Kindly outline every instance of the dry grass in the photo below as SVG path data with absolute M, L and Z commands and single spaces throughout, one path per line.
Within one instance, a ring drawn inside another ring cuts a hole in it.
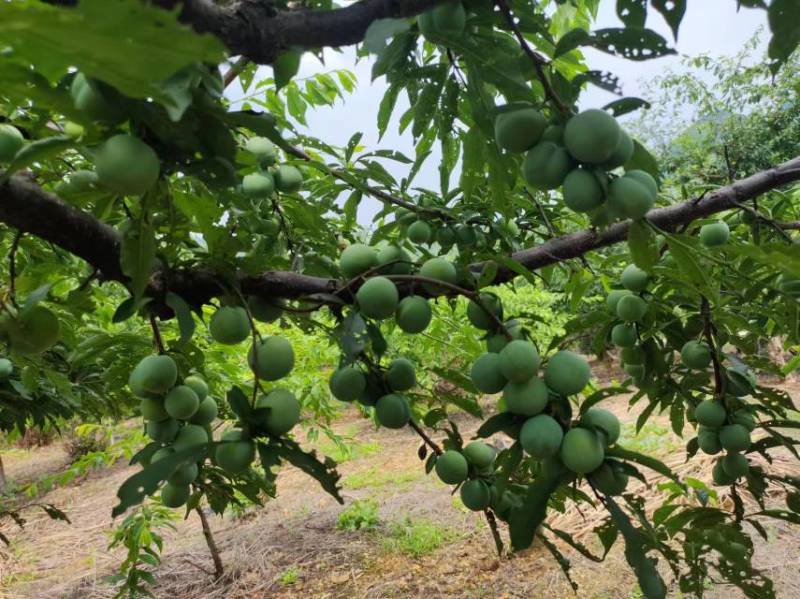
M 376 531 L 347 532 L 336 530 L 336 520 L 343 507 L 318 489 L 314 481 L 289 468 L 279 475 L 279 498 L 239 519 L 210 518 L 226 569 L 225 577 L 214 582 L 206 572 L 213 570 L 196 515 L 178 524 L 176 532 L 167 534 L 164 562 L 157 572 L 156 597 L 213 599 L 275 597 L 318 598 L 441 597 L 574 597 L 571 589 L 549 554 L 538 546 L 509 558 L 497 559 L 487 527 L 477 515 L 456 509 L 446 487 L 430 477 L 407 474 L 423 467 L 416 456 L 417 439 L 409 432 L 374 431 L 369 423 L 351 416 L 336 425 L 341 431 L 359 429 L 358 438 L 361 443 L 380 443 L 381 451 L 355 457 L 340 466 L 344 479 L 360 481 L 343 492 L 347 501 L 372 497 L 378 502 L 381 524 Z M 134 470 L 122 465 L 92 475 L 77 485 L 52 491 L 46 498 L 66 510 L 73 521 L 71 527 L 35 514 L 24 531 L 9 530 L 15 543 L 0 563 L 0 592 L 9 597 L 112 597 L 113 591 L 103 578 L 112 572 L 121 555 L 106 552 L 115 488 Z M 572 575 L 581 587 L 577 597 L 603 599 L 635 599 L 636 583 L 618 546 L 601 565 L 589 561 L 565 546 L 559 545 L 572 562 Z M 773 535 L 769 543 L 757 542 L 755 562 L 775 580 L 780 597 L 800 597 L 800 532 L 770 520 L 767 527 Z M 392 533 L 392 524 L 408 518 L 412 522 L 446 522 L 453 533 L 440 548 L 414 558 L 385 541 Z M 29 478 L 62 467 L 64 455 L 56 445 L 25 453 L 13 452 L 6 460 L 10 477 Z M 603 520 L 603 512 L 584 509 L 553 517 L 549 523 L 592 545 L 592 529 Z M 686 463 L 680 454 L 666 460 L 681 475 L 708 481 L 711 458 L 701 455 Z M 661 495 L 655 486 L 639 486 L 650 510 L 659 505 Z M 626 412 L 626 397 L 607 402 L 625 421 L 635 421 L 636 413 Z M 778 455 L 772 468 L 797 474 L 797 463 Z M 708 596 L 729 599 L 740 596 L 728 588 L 716 588 Z M 386 473 L 397 472 L 405 481 L 401 486 L 386 485 Z M 474 430 L 478 422 L 464 418 L 459 424 L 464 432 Z M 721 504 L 730 507 L 730 498 L 720 495 Z

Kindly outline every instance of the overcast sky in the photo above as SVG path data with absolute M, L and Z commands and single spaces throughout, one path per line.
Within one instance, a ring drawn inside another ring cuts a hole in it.
M 670 68 L 680 69 L 680 55 L 691 56 L 706 54 L 717 56 L 735 54 L 760 28 L 767 29 L 765 11 L 742 8 L 737 14 L 735 0 L 703 0 L 689 2 L 676 44 L 672 38 L 671 32 L 661 15 L 651 9 L 646 25 L 666 38 L 679 54 L 641 62 L 630 61 L 590 49 L 583 49 L 589 69 L 609 71 L 620 77 L 625 96 L 639 96 L 642 92 L 642 83 Z M 298 77 L 305 77 L 320 71 L 343 68 L 353 71 L 360 82 L 356 91 L 333 108 L 317 109 L 307 115 L 308 129 L 314 136 L 334 145 L 344 145 L 353 134 L 360 131 L 365 133 L 361 143 L 372 149 L 383 148 L 396 149 L 414 158 L 413 141 L 409 127 L 402 136 L 397 133 L 397 120 L 408 106 L 402 96 L 395 110 L 394 119 L 383 139 L 378 143 L 376 121 L 379 103 L 386 89 L 385 79 L 370 81 L 371 61 L 363 60 L 355 65 L 355 53 L 351 47 L 340 53 L 327 50 L 325 66 L 309 54 L 304 56 Z M 590 85 L 579 101 L 581 108 L 599 107 L 613 100 L 616 96 Z M 616 0 L 602 0 L 595 28 L 622 26 L 615 12 Z M 420 186 L 438 189 L 437 161 L 435 153 L 428 160 L 415 181 Z M 379 205 L 374 201 L 364 201 L 359 212 L 359 223 L 368 224 Z M 399 180 L 408 167 L 386 164 Z M 234 84 L 227 93 L 231 99 L 241 97 L 241 88 Z M 264 69 L 264 76 L 270 76 L 270 70 Z

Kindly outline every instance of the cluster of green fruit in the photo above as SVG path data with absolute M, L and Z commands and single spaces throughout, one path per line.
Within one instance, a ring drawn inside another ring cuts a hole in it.
M 454 247 L 458 248 L 460 252 L 471 251 L 478 249 L 490 249 L 492 238 L 482 231 L 480 223 L 474 219 L 467 223 L 439 222 L 434 218 L 424 219 L 420 218 L 418 213 L 405 208 L 399 208 L 395 213 L 395 218 L 406 238 L 412 243 L 418 245 L 427 245 L 436 242 L 440 247 L 442 253 L 447 253 Z M 511 237 L 518 235 L 519 229 L 513 221 L 503 223 Z
M 749 464 L 744 454 L 751 445 L 751 434 L 756 426 L 756 421 L 752 412 L 743 406 L 730 412 L 723 402 L 709 399 L 701 401 L 694 409 L 694 418 L 698 425 L 697 441 L 699 449 L 708 455 L 716 455 L 725 450 L 726 454 L 717 460 L 712 470 L 713 481 L 718 485 L 731 485 L 738 479 L 748 474 Z
M 509 492 L 503 492 L 493 484 L 493 480 L 496 451 L 492 446 L 480 441 L 472 441 L 460 450 L 450 448 L 437 456 L 434 467 L 437 475 L 445 484 L 459 485 L 460 498 L 465 507 L 474 511 L 481 511 L 491 507 L 496 512 L 502 516 L 510 507 L 516 496 Z
M 7 342 L 13 350 L 21 354 L 31 355 L 42 353 L 51 347 L 58 341 L 60 333 L 60 324 L 56 315 L 49 309 L 39 304 L 21 310 L 13 316 L 4 314 L 0 322 L 0 338 Z
M 357 305 L 361 315 L 377 320 L 384 320 L 394 316 L 399 328 L 405 332 L 415 334 L 424 331 L 430 322 L 432 313 L 428 300 L 420 296 L 410 295 L 400 300 L 398 289 L 389 276 L 394 275 L 407 275 L 413 273 L 414 265 L 409 256 L 403 249 L 395 245 L 388 245 L 379 250 L 363 244 L 356 243 L 347 247 L 340 256 L 339 267 L 345 277 L 352 279 L 363 276 L 368 277 L 355 294 Z M 445 258 L 435 257 L 425 261 L 415 274 L 419 276 L 453 285 L 459 281 L 455 266 Z M 445 287 L 432 283 L 424 283 L 423 288 L 431 295 L 441 295 L 447 291 Z M 369 276 L 373 272 L 377 276 Z
M 174 360 L 166 355 L 152 355 L 143 358 L 130 373 L 128 384 L 133 394 L 141 399 L 140 407 L 147 435 L 161 447 L 152 454 L 148 463 L 153 463 L 177 451 L 181 451 L 197 445 L 203 445 L 212 440 L 211 422 L 217 417 L 218 409 L 216 401 L 208 395 L 208 385 L 199 375 L 191 375 L 178 382 L 178 369 Z M 187 501 L 191 493 L 190 486 L 199 474 L 199 464 L 194 461 L 179 465 L 168 479 L 161 491 L 162 502 L 169 507 L 179 507 Z
M 540 190 L 549 190 L 561 187 L 565 204 L 574 211 L 587 213 L 595 224 L 606 224 L 621 218 L 641 219 L 653 206 L 657 197 L 658 189 L 656 181 L 645 171 L 634 169 L 617 176 L 609 173 L 626 164 L 632 158 L 635 147 L 633 141 L 612 116 L 602 110 L 592 109 L 573 116 L 563 125 L 557 122 L 550 122 L 537 108 L 524 104 L 512 104 L 501 108 L 495 120 L 495 138 L 498 145 L 509 152 L 527 152 L 523 164 L 523 176 L 530 185 Z
M 373 370 L 365 372 L 355 364 L 345 365 L 334 371 L 329 381 L 329 387 L 333 397 L 346 402 L 357 401 L 365 406 L 374 407 L 375 418 L 380 425 L 393 429 L 398 429 L 407 425 L 411 418 L 411 408 L 408 398 L 402 393 L 412 389 L 417 383 L 414 364 L 406 358 L 396 358 L 391 361 L 385 371 Z
M 216 342 L 226 345 L 235 345 L 244 341 L 253 334 L 250 317 L 265 323 L 273 322 L 282 316 L 283 304 L 279 302 L 274 303 L 251 295 L 247 302 L 247 308 L 233 304 L 224 304 L 215 311 L 209 322 L 209 332 Z M 255 340 L 248 354 L 248 363 L 258 378 L 267 381 L 275 381 L 288 375 L 294 366 L 294 351 L 288 340 L 281 336 L 276 335 Z
M 8 124 L 0 124 L 0 164 L 11 162 L 19 151 L 25 146 L 25 140 L 21 132 L 15 126 Z
M 278 158 L 277 148 L 269 139 L 261 137 L 252 137 L 245 143 L 245 150 L 255 158 L 258 170 L 254 173 L 245 175 L 242 180 L 242 190 L 245 195 L 256 200 L 261 200 L 271 197 L 274 192 L 291 193 L 297 192 L 302 187 L 303 179 L 301 171 L 296 167 L 288 165 L 276 165 Z
M 611 290 L 606 299 L 606 306 L 610 312 L 623 321 L 615 325 L 611 331 L 611 340 L 614 345 L 621 348 L 621 358 L 624 370 L 630 375 L 636 384 L 641 384 L 646 374 L 645 354 L 639 345 L 639 340 L 637 327 L 642 321 L 648 310 L 648 303 L 640 294 L 645 291 L 649 280 L 649 274 L 632 263 L 623 270 L 620 281 L 623 288 Z

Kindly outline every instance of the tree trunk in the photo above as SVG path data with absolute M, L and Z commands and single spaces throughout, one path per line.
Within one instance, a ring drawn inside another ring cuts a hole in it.
M 207 519 L 201 507 L 199 505 L 196 509 L 201 521 L 203 533 L 214 563 L 214 578 L 217 579 L 221 577 L 224 573 L 223 564 L 211 530 Z

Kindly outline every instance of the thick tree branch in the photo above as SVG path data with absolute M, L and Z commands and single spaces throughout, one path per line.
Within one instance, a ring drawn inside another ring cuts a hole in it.
M 7 182 L 0 185 L 0 221 L 52 243 L 85 260 L 100 272 L 102 279 L 122 282 L 126 280 L 119 266 L 120 235 L 114 228 L 67 204 L 21 175 L 15 175 Z M 786 184 L 800 180 L 800 156 L 776 167 L 755 174 L 700 198 L 653 210 L 646 216 L 649 221 L 663 230 L 672 231 L 696 219 L 739 206 L 743 202 Z M 626 239 L 630 222 L 626 221 L 614 225 L 604 231 L 586 230 L 554 238 L 538 246 L 515 253 L 511 258 L 531 271 L 559 262 L 580 257 L 591 251 L 618 243 Z M 338 291 L 338 296 L 345 301 L 352 301 L 351 290 L 341 291 L 343 281 L 283 271 L 268 271 L 257 275 L 241 275 L 238 280 L 242 294 L 273 298 L 295 298 L 317 294 L 331 294 Z M 209 269 L 160 270 L 151 277 L 148 293 L 161 305 L 165 292 L 172 291 L 193 305 L 198 306 L 223 293 L 218 275 Z M 501 267 L 494 282 L 501 283 L 516 277 L 518 273 Z M 477 263 L 470 267 L 479 272 L 484 265 Z

